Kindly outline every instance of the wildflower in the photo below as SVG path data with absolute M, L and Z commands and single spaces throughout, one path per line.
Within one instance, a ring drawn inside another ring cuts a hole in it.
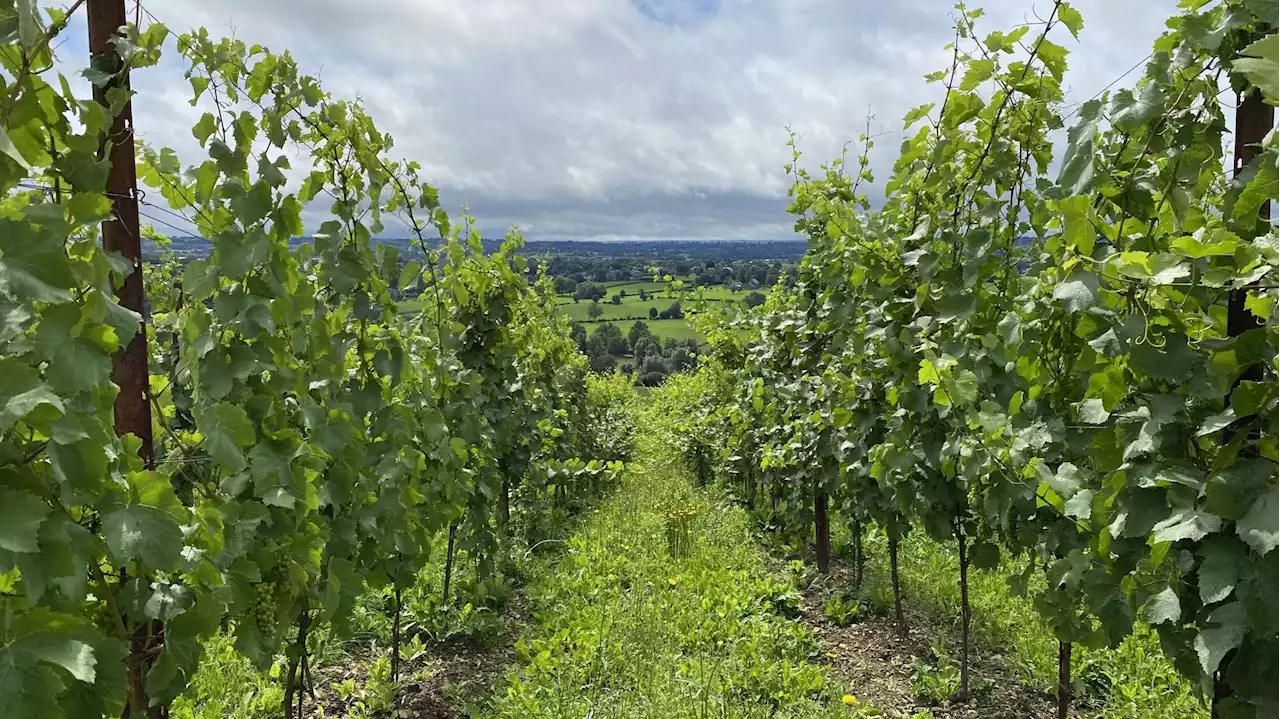
M 611 582 L 616 580 L 616 575 L 612 574 L 607 575 L 607 580 Z
M 677 583 L 677 579 L 674 577 L 669 577 L 668 582 L 670 586 L 675 586 Z
M 858 702 L 855 696 L 850 694 L 846 694 L 841 699 L 842 703 L 848 706 L 853 706 Z

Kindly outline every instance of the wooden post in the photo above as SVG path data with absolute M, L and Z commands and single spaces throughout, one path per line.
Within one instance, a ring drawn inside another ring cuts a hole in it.
M 1234 176 L 1238 177 L 1260 152 L 1260 145 L 1274 124 L 1274 108 L 1263 100 L 1261 93 L 1255 90 L 1242 97 L 1238 103 L 1235 121 Z M 1258 319 L 1244 307 L 1248 291 L 1245 287 L 1231 292 L 1228 304 L 1228 335 L 1234 337 L 1261 326 Z M 1250 367 L 1240 379 L 1261 380 L 1261 368 L 1255 365 Z M 1263 221 L 1270 218 L 1271 204 L 1269 200 L 1263 203 L 1260 214 Z
M 1238 101 L 1235 122 L 1235 138 L 1233 175 L 1238 177 L 1260 152 L 1260 144 L 1274 124 L 1274 108 L 1263 100 L 1260 92 L 1255 90 L 1241 97 Z M 1245 306 L 1248 288 L 1241 288 L 1231 292 L 1228 299 L 1227 326 L 1229 337 L 1236 337 L 1263 325 Z M 1220 715 L 1220 703 L 1232 695 L 1231 687 L 1223 680 L 1221 668 L 1214 677 L 1211 704 L 1211 719 L 1217 719 Z M 1262 379 L 1261 365 L 1255 364 L 1245 369 L 1236 381 L 1249 380 L 1257 381 Z M 1223 430 L 1223 442 L 1229 442 L 1241 429 L 1241 421 L 1237 421 Z M 1270 219 L 1271 204 L 1269 200 L 1262 204 L 1260 211 L 1261 221 L 1266 221 Z M 1223 667 L 1229 657 L 1223 657 Z
M 104 250 L 119 252 L 134 268 L 117 293 L 120 305 L 143 316 L 145 311 L 136 181 L 136 163 L 131 102 L 126 100 L 103 141 L 103 150 L 109 163 L 106 191 L 112 203 L 114 219 L 104 223 L 102 229 Z M 135 434 L 142 442 L 139 452 L 148 468 L 154 468 L 154 454 L 148 371 L 147 334 L 144 322 L 138 333 L 113 358 L 113 381 L 121 388 L 115 400 L 115 422 L 117 435 Z M 114 75 L 109 83 L 93 90 L 95 101 L 107 108 L 111 92 L 117 89 L 130 90 L 129 74 L 110 39 L 128 22 L 124 0 L 89 0 L 86 7 L 91 66 Z
M 131 102 L 126 99 L 101 142 L 101 152 L 109 164 L 105 191 L 112 204 L 113 219 L 102 224 L 103 249 L 120 253 L 133 267 L 116 294 L 120 306 L 145 316 L 145 303 L 136 183 L 136 163 Z M 145 321 L 131 341 L 113 356 L 112 380 L 119 388 L 114 407 L 115 428 L 118 435 L 134 434 L 141 442 L 139 453 L 148 469 L 155 467 L 149 385 L 147 336 Z M 125 0 L 88 0 L 87 5 L 88 42 L 91 66 L 110 75 L 112 79 L 101 87 L 94 86 L 93 95 L 97 103 L 108 109 L 113 91 L 130 89 L 129 72 L 111 40 L 127 22 Z M 142 623 L 134 629 L 126 662 L 130 701 L 125 713 L 132 718 L 146 716 L 157 719 L 167 716 L 167 708 L 160 705 L 150 706 L 144 679 L 152 660 L 144 657 L 156 640 L 163 644 L 163 626 L 159 621 Z

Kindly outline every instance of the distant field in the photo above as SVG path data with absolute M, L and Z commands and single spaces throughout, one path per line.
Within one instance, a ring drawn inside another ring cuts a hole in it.
M 663 282 L 620 281 L 611 283 L 600 283 L 607 288 L 606 298 L 598 303 L 603 313 L 598 320 L 591 320 L 588 314 L 592 302 L 586 300 L 574 301 L 571 294 L 557 294 L 555 301 L 557 310 L 570 319 L 584 324 L 590 333 L 601 322 L 615 323 L 625 335 L 634 321 L 641 320 L 647 324 L 654 335 L 664 340 L 668 337 L 679 339 L 695 338 L 701 343 L 705 339 L 698 335 L 686 319 L 651 320 L 648 315 L 651 308 L 661 312 L 678 299 L 686 311 L 694 305 L 689 290 L 667 296 L 667 284 Z M 735 303 L 745 298 L 752 290 L 733 292 L 726 286 L 703 287 L 703 296 L 709 301 Z M 400 313 L 413 313 L 421 310 L 426 302 L 421 297 L 400 302 Z M 627 294 L 619 305 L 608 301 L 619 290 L 625 290 Z M 651 298 L 642 302 L 638 294 L 643 289 Z
M 621 288 L 628 292 L 620 304 L 614 304 L 607 299 L 615 294 L 614 288 L 610 288 L 609 294 L 599 304 L 602 311 L 599 321 L 634 319 L 649 321 L 649 309 L 655 309 L 660 312 L 670 307 L 672 303 L 678 299 L 686 310 L 693 305 L 692 299 L 682 292 L 668 297 L 665 293 L 653 292 L 650 299 L 642 301 L 638 294 L 642 286 L 638 285 L 634 291 L 630 285 Z M 570 295 L 558 295 L 557 300 L 557 308 L 566 316 L 573 320 L 584 323 L 591 321 L 588 313 L 592 302 L 585 300 L 574 302 Z M 704 297 L 709 300 L 720 302 L 739 302 L 750 292 L 732 292 L 728 288 L 720 286 L 705 288 Z
M 694 338 L 700 342 L 705 341 L 685 319 L 653 320 L 644 319 L 645 323 L 654 336 L 664 341 L 669 337 L 679 340 Z M 617 320 L 609 322 L 617 327 L 625 336 L 635 320 Z M 598 322 L 584 322 L 583 324 L 589 334 L 593 333 L 598 326 L 605 321 Z

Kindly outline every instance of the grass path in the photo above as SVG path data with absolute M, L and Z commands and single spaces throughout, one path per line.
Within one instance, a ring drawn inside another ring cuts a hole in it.
M 696 489 L 674 462 L 661 434 L 642 429 L 637 456 L 617 493 L 593 513 L 570 539 L 556 567 L 538 578 L 525 590 L 533 618 L 516 646 L 517 663 L 493 700 L 489 716 L 513 719 L 587 717 L 598 719 L 632 717 L 848 717 L 859 716 L 825 680 L 825 669 L 811 662 L 820 646 L 807 626 L 794 620 L 801 600 L 792 585 L 769 574 L 763 553 L 752 540 L 746 514 L 709 490 Z M 667 516 L 674 514 L 688 527 L 685 556 L 674 558 L 669 547 Z

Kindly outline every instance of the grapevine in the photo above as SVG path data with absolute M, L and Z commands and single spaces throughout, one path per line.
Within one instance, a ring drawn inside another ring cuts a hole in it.
M 1083 18 L 1068 2 L 1009 32 L 979 33 L 980 10 L 958 6 L 950 65 L 927 77 L 946 86 L 942 102 L 915 107 L 905 118 L 906 139 L 878 211 L 859 190 L 871 178 L 865 150 L 853 167 L 842 156 L 812 174 L 793 159 L 792 211 L 811 244 L 793 292 L 776 292 L 760 312 L 723 329 L 749 334 L 742 360 L 720 350 L 703 370 L 715 381 L 685 451 L 691 463 L 714 451 L 720 476 L 744 493 L 768 527 L 812 543 L 824 571 L 825 499 L 860 535 L 869 521 L 887 533 L 897 596 L 896 544 L 907 530 L 955 543 L 960 560 L 962 658 L 959 700 L 968 691 L 968 567 L 994 568 L 1004 556 L 1029 572 L 1043 571 L 1048 585 L 1035 604 L 1060 641 L 1059 716 L 1068 711 L 1071 645 L 1116 645 L 1141 621 L 1157 629 L 1167 656 L 1197 685 L 1218 716 L 1268 716 L 1277 710 L 1268 678 L 1276 673 L 1276 228 L 1263 210 L 1276 193 L 1277 152 L 1275 127 L 1238 143 L 1235 174 L 1223 154 L 1223 92 L 1240 92 L 1242 114 L 1276 103 L 1273 22 L 1263 4 L 1231 1 L 1191 3 L 1156 43 L 1144 75 L 1133 88 L 1104 92 L 1072 109 L 1064 106 L 1061 86 L 1068 52 L 1061 38 L 1082 33 Z M 1058 167 L 1048 136 L 1072 119 Z M 757 485 L 769 493 L 768 506 L 755 501 Z
M 410 586 L 447 528 L 461 525 L 470 556 L 495 573 L 516 546 L 507 493 L 518 498 L 520 526 L 536 534 L 532 518 L 551 513 L 553 500 L 577 509 L 607 488 L 625 454 L 600 439 L 613 433 L 587 423 L 598 397 L 589 390 L 586 363 L 513 254 L 520 241 L 513 234 L 504 252 L 486 257 L 470 222 L 454 224 L 415 164 L 390 157 L 392 142 L 358 103 L 332 97 L 288 55 L 197 30 L 176 37 L 160 22 L 122 27 L 116 41 L 124 67 L 92 69 L 88 77 L 99 86 L 157 63 L 165 38 L 174 39 L 201 116 L 192 132 L 208 156 L 188 165 L 171 150 L 140 145 L 138 175 L 165 212 L 195 226 L 210 246 L 209 256 L 180 265 L 170 253 L 144 268 L 147 317 L 120 308 L 113 291 L 132 268 L 101 248 L 99 226 L 112 215 L 98 150 L 126 88 L 107 106 L 77 98 L 53 70 L 50 41 L 66 28 L 65 13 L 51 10 L 47 22 L 30 2 L 0 8 L 0 198 L 0 300 L 6 320 L 0 338 L 0 514 L 0 664 L 0 714 L 7 716 L 152 716 L 182 693 L 199 665 L 205 640 L 225 627 L 244 656 L 263 669 L 283 653 L 284 715 L 302 714 L 308 676 L 308 636 L 321 628 L 345 632 L 357 597 L 370 588 Z M 149 347 L 156 467 L 144 467 L 134 436 L 116 437 L 111 355 L 140 332 Z M 419 242 L 415 258 L 373 241 L 389 222 L 404 224 Z M 419 315 L 401 318 L 395 297 L 412 286 L 431 299 Z M 304 207 L 327 205 L 330 218 L 299 247 Z M 524 490 L 527 478 L 558 472 L 556 495 Z M 300 169 L 300 186 L 285 176 Z

